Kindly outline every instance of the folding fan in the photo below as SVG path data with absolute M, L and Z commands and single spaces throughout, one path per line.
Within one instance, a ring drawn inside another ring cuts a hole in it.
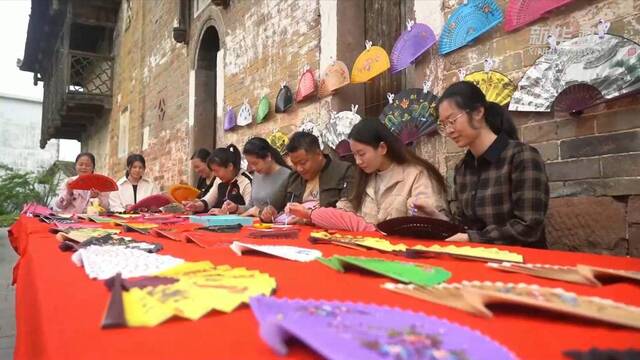
M 256 122 L 257 124 L 261 123 L 265 121 L 270 109 L 270 103 L 268 98 L 265 94 L 260 100 L 256 116 Z
M 438 97 L 428 90 L 428 82 L 425 82 L 423 89 L 414 88 L 404 90 L 397 95 L 387 94 L 389 103 L 383 110 L 379 118 L 394 134 L 398 136 L 405 145 L 413 145 L 421 137 L 435 131 L 437 122 L 434 108 Z
M 245 99 L 242 106 L 240 108 L 237 119 L 237 125 L 240 126 L 246 126 L 250 124 L 253 120 L 252 111 L 250 106 L 248 103 L 248 99 Z
M 275 130 L 272 134 L 268 136 L 267 140 L 270 144 L 272 146 L 276 149 L 282 154 L 286 154 L 286 146 L 288 143 L 288 136 L 279 130 Z
M 441 55 L 449 53 L 470 43 L 500 23 L 503 19 L 503 15 L 501 10 L 494 0 L 468 0 L 466 3 L 459 6 L 454 10 L 447 20 L 440 35 L 439 46 L 439 51 Z
M 394 235 L 438 240 L 442 240 L 461 232 L 465 232 L 464 228 L 456 224 L 451 223 L 447 221 L 428 217 L 410 216 L 389 219 L 377 224 L 377 228 L 384 233 L 388 235 Z
M 76 190 L 91 190 L 93 189 L 100 192 L 110 192 L 118 190 L 118 186 L 114 180 L 106 176 L 98 174 L 88 174 L 86 175 L 81 175 L 72 181 L 68 183 L 69 189 Z
M 575 115 L 580 115 L 582 111 L 604 99 L 602 93 L 595 87 L 588 84 L 581 83 L 579 84 L 570 85 L 560 92 L 553 103 L 553 107 L 554 111 L 563 112 Z
M 477 71 L 465 76 L 463 80 L 472 82 L 482 90 L 488 102 L 489 101 L 494 102 L 504 106 L 510 101 L 513 94 L 516 90 L 516 85 L 505 75 L 496 71 Z
M 127 211 L 133 212 L 134 211 L 159 211 L 160 208 L 166 206 L 174 201 L 168 196 L 164 194 L 154 194 L 146 197 L 128 208 L 127 207 Z
M 628 39 L 616 35 L 602 34 L 602 38 L 595 34 L 576 38 L 558 44 L 555 52 L 549 52 L 539 58 L 533 66 L 526 72 L 518 85 L 518 90 L 514 93 L 508 110 L 517 111 L 546 112 L 550 111 L 557 96 L 567 87 L 577 84 L 587 84 L 593 86 L 601 93 L 603 98 L 608 100 L 631 94 L 640 88 L 640 45 Z
M 505 20 L 504 27 L 505 31 L 512 31 L 520 28 L 546 15 L 553 10 L 574 1 L 572 0 L 510 0 L 505 11 Z
M 408 20 L 407 25 L 407 30 L 402 33 L 395 43 L 390 55 L 391 67 L 391 72 L 395 73 L 404 69 L 411 65 L 420 56 L 436 43 L 437 39 L 433 31 L 428 25 L 420 23 L 414 23 Z
M 358 123 L 362 118 L 357 113 L 358 105 L 352 105 L 352 111 L 343 111 L 336 114 L 332 112 L 330 121 L 326 125 L 321 135 L 324 142 L 333 149 L 335 149 L 339 142 L 346 139 L 354 125 Z
M 307 99 L 316 94 L 317 88 L 314 72 L 306 64 L 303 70 L 303 72 L 298 82 L 298 86 L 296 92 L 295 98 L 296 102 L 301 102 Z
M 200 192 L 199 190 L 191 186 L 182 184 L 175 184 L 170 187 L 168 191 L 169 196 L 173 198 L 175 201 L 180 203 L 184 201 L 191 201 L 197 198 L 197 197 Z
M 318 97 L 322 98 L 330 95 L 350 83 L 349 71 L 346 65 L 341 61 L 333 61 L 323 72 L 320 78 L 318 89 Z
M 353 66 L 351 76 L 351 83 L 363 83 L 368 81 L 387 70 L 390 66 L 390 61 L 388 55 L 384 49 L 378 46 L 372 46 L 372 42 L 366 40 L 365 44 L 366 48 L 356 59 Z
M 228 104 L 227 109 L 225 116 L 223 130 L 228 131 L 232 129 L 237 125 L 236 116 L 236 115 L 233 109 L 230 105 L 229 106 Z
M 320 300 L 304 300 L 256 296 L 249 300 L 251 309 L 259 324 L 261 338 L 276 354 L 283 355 L 288 353 L 287 342 L 288 338 L 295 338 L 315 351 L 322 357 L 330 360 L 341 359 L 445 359 L 454 360 L 490 358 L 495 360 L 516 359 L 515 355 L 498 343 L 477 331 L 439 318 L 397 308 L 368 304 Z
M 328 208 L 322 207 L 312 211 L 311 216 L 312 223 L 318 227 L 326 229 L 337 230 L 360 232 L 365 231 L 376 231 L 375 226 L 366 222 L 363 218 L 351 212 L 335 208 Z
M 286 81 L 281 83 L 281 88 L 278 93 L 276 98 L 275 109 L 275 113 L 283 113 L 287 111 L 293 104 L 293 95 L 291 89 L 286 85 Z

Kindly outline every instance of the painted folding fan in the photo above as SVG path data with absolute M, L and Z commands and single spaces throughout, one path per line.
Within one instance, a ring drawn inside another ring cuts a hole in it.
M 506 105 L 510 100 L 517 88 L 517 86 L 505 75 L 496 71 L 491 70 L 489 71 L 480 71 L 474 72 L 465 76 L 463 80 L 472 82 L 482 90 L 487 100 L 502 105 Z
M 573 1 L 574 0 L 510 0 L 505 11 L 505 18 L 504 27 L 505 31 L 513 31 L 533 22 L 538 19 L 547 15 L 552 11 Z
M 428 25 L 420 23 L 415 23 L 410 20 L 407 23 L 407 30 L 402 33 L 395 43 L 391 52 L 390 58 L 391 64 L 391 72 L 395 73 L 406 68 L 415 62 L 418 57 L 419 57 L 435 44 L 437 40 L 433 31 Z
M 248 99 L 245 98 L 239 110 L 237 118 L 237 125 L 240 126 L 246 126 L 252 123 L 253 121 L 253 116 L 251 107 L 248 102 Z
M 250 306 L 260 326 L 260 336 L 277 354 L 286 355 L 288 351 L 287 342 L 288 338 L 296 338 L 326 359 L 445 359 L 456 360 L 485 358 L 489 353 L 492 359 L 503 360 L 516 358 L 509 350 L 486 336 L 475 330 L 435 317 L 390 307 L 357 303 L 320 300 L 278 299 L 260 296 L 250 299 Z
M 439 50 L 441 55 L 449 53 L 464 46 L 469 44 L 473 41 L 499 24 L 503 19 L 503 15 L 501 10 L 494 0 L 468 0 L 454 10 L 445 23 L 439 41 Z
M 399 293 L 465 311 L 483 317 L 492 317 L 493 313 L 485 306 L 489 304 L 500 303 L 523 305 L 540 309 L 553 311 L 629 327 L 640 329 L 640 308 L 603 298 L 583 296 L 558 288 L 548 288 L 535 285 L 495 282 L 464 281 L 460 283 L 443 284 L 427 288 L 412 285 L 388 283 L 383 285 L 383 288 Z
M 539 58 L 531 68 L 527 71 L 518 85 L 518 90 L 513 94 L 508 110 L 515 111 L 550 112 L 555 100 L 563 91 L 573 85 L 582 84 L 589 85 L 598 90 L 600 95 L 590 88 L 574 88 L 568 92 L 588 91 L 590 98 L 597 98 L 601 95 L 604 99 L 609 100 L 632 94 L 640 89 L 640 45 L 628 39 L 618 36 L 604 33 L 600 35 L 588 35 L 572 39 L 558 44 L 554 51 L 550 51 Z M 579 95 L 569 97 L 574 99 Z M 586 104 L 580 104 L 576 108 Z M 580 109 L 571 109 L 575 111 Z
M 323 72 L 320 78 L 318 88 L 318 97 L 322 98 L 330 95 L 336 92 L 341 88 L 349 84 L 350 80 L 349 70 L 344 62 L 335 60 L 333 60 Z
M 417 139 L 428 134 L 435 132 L 437 122 L 435 114 L 435 107 L 438 97 L 429 90 L 430 82 L 424 81 L 422 89 L 414 88 L 404 90 L 396 95 L 388 93 L 387 96 L 389 103 L 383 110 L 379 118 L 394 134 L 398 136 L 405 145 L 412 145 L 416 143 Z
M 387 70 L 390 66 L 389 56 L 383 48 L 378 46 L 372 46 L 372 42 L 367 40 L 365 44 L 366 49 L 358 56 L 354 63 L 351 74 L 351 83 L 357 84 L 367 82 Z
M 228 105 L 224 120 L 223 128 L 226 132 L 232 129 L 237 126 L 237 121 L 235 112 L 232 107 L 232 106 Z
M 277 95 L 275 103 L 275 113 L 284 113 L 293 106 L 293 94 L 289 86 L 288 86 L 285 81 L 281 82 L 281 87 Z
M 136 203 L 128 207 L 126 211 L 133 212 L 159 212 L 161 208 L 165 206 L 174 202 L 174 200 L 168 196 L 164 194 L 155 194 L 146 197 L 140 200 Z
M 359 122 L 361 118 L 357 113 L 358 106 L 353 104 L 350 111 L 344 111 L 337 113 L 332 112 L 330 121 L 326 125 L 321 135 L 321 140 L 334 150 L 340 141 L 346 140 L 353 126 Z
M 640 281 L 640 271 L 635 271 L 621 270 L 597 267 L 587 265 L 565 266 L 542 264 L 524 264 L 502 263 L 488 263 L 487 266 L 504 271 L 519 273 L 545 278 L 593 286 L 602 286 L 601 280 L 611 279 L 612 280 L 625 280 Z
M 335 255 L 330 258 L 323 258 L 318 260 L 337 271 L 344 272 L 348 269 L 354 267 L 407 283 L 428 287 L 436 285 L 446 281 L 451 277 L 451 273 L 440 267 L 432 266 L 423 264 L 411 263 L 374 258 L 350 256 L 339 256 Z
M 308 99 L 317 93 L 317 86 L 315 78 L 314 72 L 308 65 L 304 65 L 303 72 L 298 82 L 298 86 L 296 91 L 295 98 L 296 102 L 301 102 Z
M 320 143 L 320 145 L 321 151 L 324 147 L 324 143 L 320 140 L 322 139 L 322 134 L 317 124 L 309 119 L 304 119 L 301 123 L 298 128 L 298 131 L 303 132 L 310 133 L 317 137 Z
M 56 238 L 60 241 L 70 241 L 78 243 L 81 243 L 91 238 L 95 237 L 99 237 L 112 234 L 117 234 L 121 232 L 121 230 L 117 229 L 99 228 L 92 227 L 88 228 L 69 228 L 64 230 L 57 233 Z
M 85 175 L 81 175 L 76 178 L 68 183 L 69 189 L 78 190 L 95 190 L 101 192 L 108 192 L 117 191 L 118 187 L 115 181 L 107 176 L 99 174 L 89 174 Z
M 111 301 L 102 327 L 126 326 L 135 327 L 141 326 L 148 327 L 155 326 L 174 316 L 196 320 L 213 310 L 229 313 L 244 303 L 248 303 L 250 298 L 259 295 L 270 295 L 277 285 L 275 279 L 268 274 L 243 268 L 234 268 L 226 265 L 216 266 L 207 261 L 202 262 L 187 262 L 158 273 L 152 277 L 140 279 L 146 283 L 136 286 L 140 281 L 130 283 L 128 291 L 113 291 L 119 289 L 112 287 Z M 151 281 L 155 279 L 172 279 L 178 281 Z
M 275 256 L 294 261 L 305 262 L 313 261 L 318 258 L 322 257 L 322 253 L 315 249 L 304 248 L 295 246 L 279 245 L 252 244 L 235 241 L 230 246 L 231 250 L 235 253 L 240 256 L 245 252 L 250 251 L 258 252 Z
M 285 154 L 286 150 L 286 146 L 288 143 L 288 138 L 286 134 L 279 130 L 274 130 L 267 138 L 267 140 L 271 146 L 278 150 L 281 154 Z
M 367 231 L 376 231 L 375 226 L 366 222 L 362 217 L 352 212 L 336 208 L 320 207 L 311 212 L 311 222 L 318 227 L 326 229 L 358 232 Z
M 197 188 L 188 185 L 182 184 L 175 184 L 171 186 L 167 192 L 176 202 L 190 201 L 195 200 L 200 192 Z
M 268 97 L 265 95 L 260 99 L 256 116 L 256 123 L 259 124 L 265 121 L 268 114 L 269 114 L 270 108 L 270 103 Z

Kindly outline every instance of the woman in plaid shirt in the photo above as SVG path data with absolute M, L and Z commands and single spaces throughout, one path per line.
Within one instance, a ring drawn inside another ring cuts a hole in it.
M 456 203 L 454 214 L 456 220 L 469 230 L 465 233 L 460 233 L 450 237 L 447 241 L 477 242 L 546 248 L 544 222 L 549 200 L 549 188 L 543 160 L 536 149 L 518 140 L 517 131 L 509 115 L 499 104 L 487 101 L 481 89 L 471 82 L 461 81 L 448 87 L 438 101 L 439 131 L 467 151 L 464 157 L 455 167 L 454 184 Z M 418 202 L 413 205 L 420 209 L 422 205 Z

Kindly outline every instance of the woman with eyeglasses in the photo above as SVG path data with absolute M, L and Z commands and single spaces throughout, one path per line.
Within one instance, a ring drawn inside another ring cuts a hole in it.
M 454 191 L 457 200 L 454 214 L 457 221 L 468 228 L 467 232 L 454 235 L 447 241 L 476 242 L 546 248 L 544 222 L 549 200 L 549 188 L 544 162 L 536 149 L 518 140 L 516 128 L 507 112 L 498 103 L 488 102 L 480 88 L 470 82 L 463 81 L 450 85 L 441 96 L 437 102 L 439 117 L 438 130 L 462 148 L 467 148 L 466 156 L 455 166 Z M 425 205 L 418 198 L 413 205 L 419 209 Z

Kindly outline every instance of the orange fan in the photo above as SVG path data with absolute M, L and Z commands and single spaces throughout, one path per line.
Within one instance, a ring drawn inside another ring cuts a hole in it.
M 168 193 L 175 201 L 179 203 L 183 201 L 191 201 L 195 199 L 201 191 L 191 186 L 182 184 L 175 184 L 177 185 L 172 185 L 169 189 Z
M 118 190 L 118 186 L 114 180 L 106 176 L 98 174 L 79 175 L 75 180 L 69 182 L 68 187 L 73 190 L 91 190 L 93 189 L 100 192 L 110 192 Z

